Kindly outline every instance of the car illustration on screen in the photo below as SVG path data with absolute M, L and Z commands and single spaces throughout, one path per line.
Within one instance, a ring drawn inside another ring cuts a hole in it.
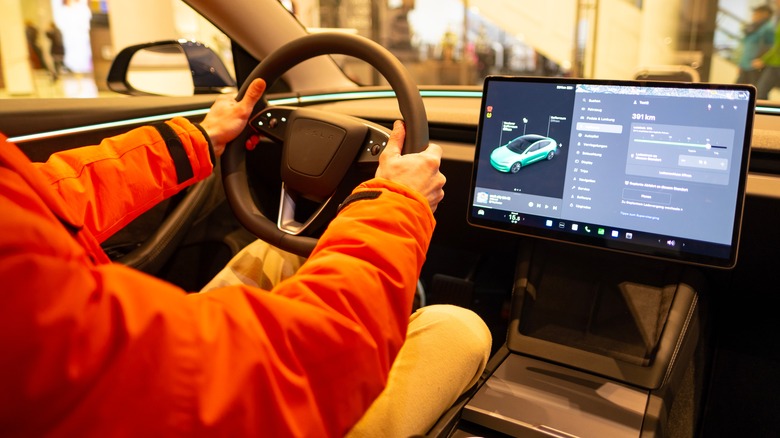
M 515 173 L 519 172 L 521 168 L 537 161 L 545 159 L 550 160 L 555 156 L 558 147 L 558 143 L 552 138 L 536 134 L 527 134 L 516 138 L 497 148 L 490 154 L 490 163 L 497 170 L 501 172 Z

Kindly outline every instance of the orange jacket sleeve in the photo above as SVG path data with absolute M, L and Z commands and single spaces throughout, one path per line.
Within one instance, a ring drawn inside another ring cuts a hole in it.
M 79 148 L 53 154 L 47 162 L 35 165 L 45 174 L 49 184 L 58 191 L 80 223 L 84 223 L 100 243 L 157 203 L 211 174 L 212 164 L 209 154 L 208 141 L 197 127 L 182 117 L 169 120 L 165 125 L 173 130 L 179 141 L 169 146 L 155 127 L 147 126 L 135 129 L 125 134 L 105 139 L 100 145 Z
M 16 172 L 5 162 L 0 148 L 0 259 L 0 289 L 4 304 L 0 308 L 0 436 L 175 436 L 341 436 L 355 423 L 384 386 L 389 369 L 403 341 L 416 282 L 435 222 L 424 198 L 388 181 L 372 180 L 356 190 L 380 191 L 380 197 L 351 203 L 334 220 L 299 273 L 270 291 L 238 286 L 219 289 L 203 294 L 187 294 L 174 286 L 120 265 L 93 263 L 86 250 L 29 184 L 32 172 Z

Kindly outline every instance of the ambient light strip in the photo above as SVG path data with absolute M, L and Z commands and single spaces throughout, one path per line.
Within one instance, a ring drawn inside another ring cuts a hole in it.
M 21 143 L 58 137 L 87 132 L 163 121 L 176 117 L 204 116 L 209 108 L 158 115 L 90 125 L 12 137 L 7 140 L 14 143 Z M 394 91 L 348 91 L 346 92 L 317 94 L 304 96 L 275 99 L 269 101 L 269 105 L 293 105 L 311 103 L 319 103 L 340 100 L 354 100 L 396 97 Z M 470 98 L 482 98 L 482 91 L 434 90 L 420 90 L 421 97 Z
M 162 121 L 177 117 L 203 116 L 207 113 L 208 109 L 195 110 L 144 117 L 137 118 L 120 121 L 103 123 L 40 133 L 13 137 L 9 137 L 8 141 L 12 143 L 20 143 L 81 133 L 104 129 L 107 129 L 138 124 L 144 124 Z
M 395 92 L 391 91 L 350 91 L 348 92 L 332 93 L 304 96 L 299 97 L 300 103 L 311 103 L 338 100 L 348 100 L 369 99 L 395 97 Z M 482 98 L 482 91 L 464 91 L 442 90 L 420 90 L 421 97 L 448 97 L 453 98 L 457 97 L 478 98 Z
M 168 120 L 175 117 L 183 117 L 204 116 L 208 113 L 209 108 L 192 110 L 124 120 L 83 126 L 20 136 L 13 137 L 9 137 L 8 141 L 12 143 L 21 143 L 58 137 L 81 133 L 127 126 L 152 123 Z M 294 104 L 298 102 L 298 98 L 271 100 L 269 104 L 277 105 Z
M 780 108 L 763 106 L 757 106 L 756 109 L 756 113 L 768 114 L 779 115 L 780 113 Z

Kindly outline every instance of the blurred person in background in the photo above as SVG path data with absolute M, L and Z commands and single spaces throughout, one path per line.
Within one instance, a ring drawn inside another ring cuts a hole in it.
M 86 0 L 63 0 L 61 4 L 56 1 L 53 12 L 55 24 L 62 34 L 62 40 L 65 51 L 63 61 L 66 68 L 71 72 L 80 74 L 92 72 L 92 57 L 90 37 L 90 31 L 92 14 Z
M 757 85 L 762 69 L 754 66 L 753 61 L 762 56 L 773 45 L 775 37 L 775 26 L 772 19 L 772 9 L 767 5 L 761 5 L 753 9 L 751 22 L 746 25 L 744 29 L 744 35 L 740 45 L 741 51 L 738 62 L 739 72 L 736 83 Z
M 777 25 L 777 17 L 773 20 L 773 25 L 775 29 L 775 35 L 773 44 L 771 48 L 758 58 L 754 59 L 752 66 L 756 69 L 763 69 L 756 84 L 757 90 L 757 99 L 761 99 L 765 100 L 769 98 L 769 94 L 772 89 L 780 83 L 780 37 L 777 36 L 780 31 L 780 26 Z M 775 13 L 780 7 L 780 0 L 776 0 Z
M 64 65 L 65 48 L 64 47 L 62 35 L 60 31 L 53 22 L 51 23 L 49 29 L 46 30 L 46 35 L 50 42 L 50 55 L 52 59 L 53 67 L 52 72 L 54 80 L 57 80 L 59 76 L 67 71 Z

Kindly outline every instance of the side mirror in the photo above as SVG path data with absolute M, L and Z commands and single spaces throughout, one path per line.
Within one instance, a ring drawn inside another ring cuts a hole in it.
M 219 57 L 208 47 L 198 42 L 182 40 L 176 41 L 162 41 L 131 46 L 124 49 L 115 57 L 109 72 L 107 82 L 110 89 L 119 93 L 133 95 L 189 96 L 195 94 L 222 93 L 236 88 L 236 83 Z

